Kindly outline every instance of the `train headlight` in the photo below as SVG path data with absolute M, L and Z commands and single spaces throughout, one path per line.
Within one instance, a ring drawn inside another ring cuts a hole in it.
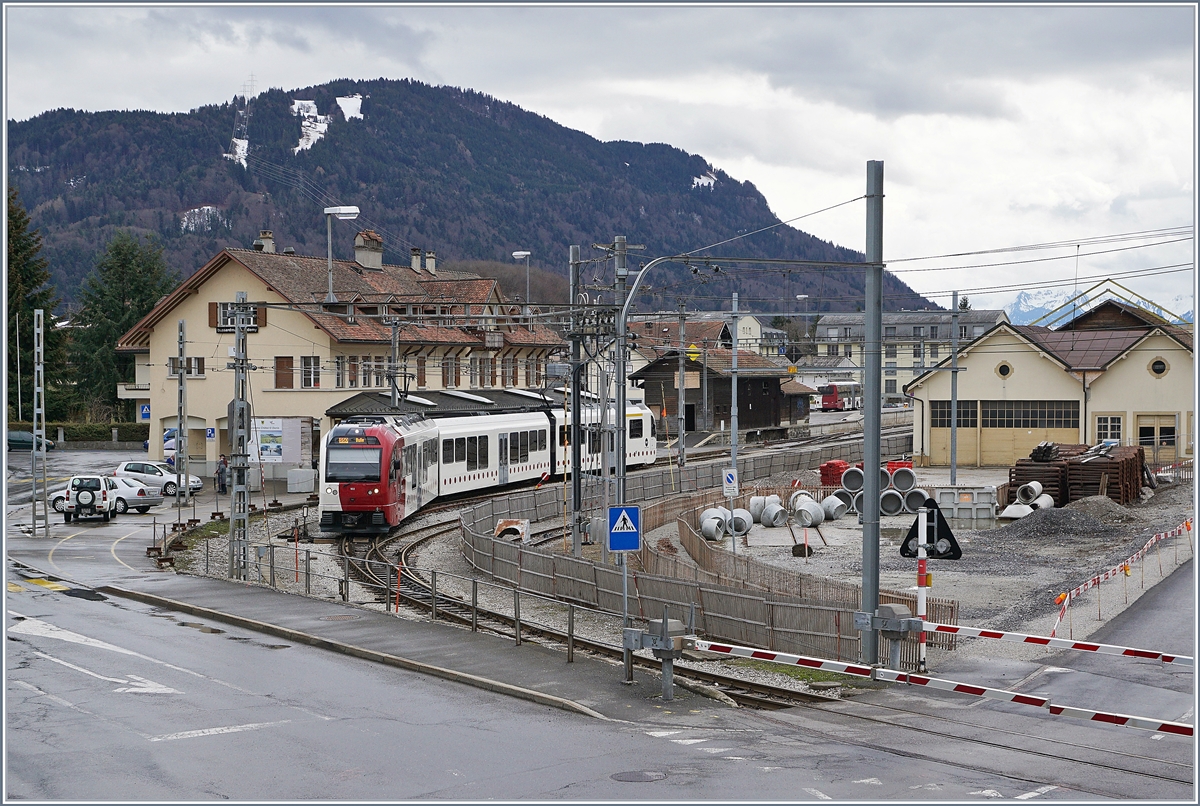
M 325 489 L 326 494 L 333 494 L 334 490 L 331 486 L 327 486 Z
M 380 492 L 379 488 L 374 488 L 376 489 L 372 490 L 372 494 L 377 494 Z

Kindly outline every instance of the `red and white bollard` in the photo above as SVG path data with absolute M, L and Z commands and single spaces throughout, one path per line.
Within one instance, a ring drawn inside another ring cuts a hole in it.
M 919 538 L 917 542 L 918 563 L 917 576 L 917 610 L 916 617 L 924 622 L 927 617 L 926 597 L 927 593 L 927 562 L 926 543 L 928 539 L 928 510 L 922 506 L 918 511 L 918 526 Z M 926 634 L 923 630 L 918 633 L 918 672 L 927 672 L 926 655 Z

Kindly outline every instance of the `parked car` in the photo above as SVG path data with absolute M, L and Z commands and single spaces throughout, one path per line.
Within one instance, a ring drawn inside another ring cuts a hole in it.
M 68 523 L 74 518 L 100 515 L 106 522 L 116 515 L 117 496 L 118 485 L 116 479 L 108 476 L 86 475 L 71 477 L 67 487 L 67 496 L 64 513 L 64 522 Z
M 163 437 L 164 443 L 169 440 L 173 440 L 178 429 L 172 428 L 164 429 Z M 148 450 L 149 444 L 149 440 L 145 440 L 143 443 L 143 450 Z M 175 447 L 172 444 L 172 449 Z
M 145 485 L 133 478 L 119 477 L 116 480 L 118 484 L 116 493 L 117 501 L 115 508 L 116 514 L 125 514 L 129 509 L 133 509 L 140 513 L 144 514 L 151 508 L 164 503 L 164 498 L 159 490 Z M 68 488 L 63 488 L 50 494 L 50 505 L 56 512 L 65 513 L 68 494 Z
M 17 450 L 20 451 L 32 451 L 34 446 L 34 434 L 29 431 L 9 431 L 7 437 L 7 446 L 9 451 Z M 54 441 L 43 438 L 42 442 L 47 450 L 52 450 L 56 447 Z
M 174 497 L 181 476 L 167 462 L 129 461 L 118 464 L 112 476 L 131 478 L 141 482 L 151 489 L 161 490 L 161 494 L 166 497 Z M 193 493 L 203 488 L 203 481 L 199 477 L 189 474 L 189 488 Z

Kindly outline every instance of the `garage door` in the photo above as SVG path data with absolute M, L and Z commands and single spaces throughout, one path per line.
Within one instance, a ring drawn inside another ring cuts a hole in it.
M 1136 415 L 1136 424 L 1138 444 L 1144 446 L 1147 463 L 1160 464 L 1170 464 L 1176 460 L 1178 447 L 1177 420 L 1176 415 Z

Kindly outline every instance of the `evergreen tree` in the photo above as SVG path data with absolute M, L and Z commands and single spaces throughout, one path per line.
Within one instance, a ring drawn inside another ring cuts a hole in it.
M 960 311 L 967 311 L 971 310 L 971 304 L 968 296 L 965 295 L 960 298 L 958 307 Z
M 42 238 L 38 230 L 30 228 L 30 218 L 19 200 L 17 188 L 10 186 L 8 196 L 7 258 L 8 264 L 7 288 L 8 296 L 8 415 L 10 419 L 32 420 L 33 401 L 34 345 L 34 309 L 44 310 L 43 360 L 47 419 L 59 419 L 65 416 L 70 404 L 70 389 L 64 382 L 66 371 L 65 333 L 57 327 L 53 311 L 59 303 L 54 286 L 49 281 L 48 261 L 41 255 Z
M 150 236 L 144 244 L 140 238 L 125 232 L 118 232 L 108 244 L 92 272 L 85 281 L 81 293 L 82 308 L 73 321 L 72 355 L 78 392 L 94 418 L 107 410 L 111 417 L 119 408 L 116 392 L 117 383 L 132 383 L 135 377 L 134 356 L 115 352 L 118 339 L 151 310 L 160 298 L 171 291 L 177 280 L 164 259 L 162 247 Z

